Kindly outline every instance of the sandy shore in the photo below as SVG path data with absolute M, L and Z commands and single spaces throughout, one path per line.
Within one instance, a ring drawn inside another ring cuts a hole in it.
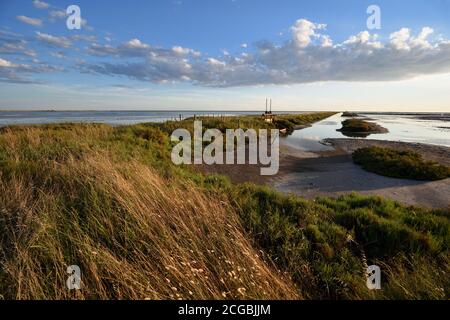
M 334 146 L 335 150 L 324 152 L 305 152 L 287 145 L 281 139 L 280 154 L 280 171 L 276 176 L 264 177 L 260 175 L 259 166 L 251 165 L 228 165 L 198 166 L 199 170 L 206 173 L 216 173 L 228 175 L 234 183 L 251 182 L 270 185 L 279 191 L 287 193 L 292 193 L 312 200 L 318 196 L 327 196 L 334 197 L 354 191 L 364 195 L 376 195 L 391 199 L 409 205 L 414 205 L 431 208 L 450 208 L 450 179 L 429 182 L 389 178 L 365 171 L 353 163 L 351 153 L 358 148 L 375 145 L 400 149 L 413 150 L 422 154 L 427 159 L 450 165 L 450 148 L 423 144 L 358 139 L 329 139 L 325 142 Z

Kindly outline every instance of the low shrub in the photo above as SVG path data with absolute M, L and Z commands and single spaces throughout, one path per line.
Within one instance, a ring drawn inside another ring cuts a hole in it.
M 440 180 L 450 177 L 450 168 L 431 161 L 425 161 L 420 154 L 412 151 L 396 150 L 388 148 L 372 147 L 357 149 L 353 154 L 353 159 L 355 163 L 362 166 L 365 170 L 389 177 L 409 179 L 420 180 Z

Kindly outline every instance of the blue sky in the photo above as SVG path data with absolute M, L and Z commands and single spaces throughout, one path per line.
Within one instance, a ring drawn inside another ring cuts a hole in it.
M 450 0 L 418 1 L 366 1 L 224 0 L 110 1 L 0 0 L 0 109 L 155 109 L 256 110 L 261 108 L 267 95 L 272 97 L 278 110 L 335 110 L 450 111 L 450 91 L 448 87 L 450 70 Z M 83 22 L 81 30 L 69 30 L 66 26 L 65 8 L 73 4 L 80 6 Z M 377 4 L 381 10 L 381 30 L 367 30 L 367 6 Z

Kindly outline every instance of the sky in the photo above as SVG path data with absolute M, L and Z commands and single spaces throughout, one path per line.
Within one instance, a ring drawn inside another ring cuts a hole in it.
M 130 0 L 126 1 L 4 0 L 0 0 L 0 110 L 263 110 L 266 97 L 273 98 L 274 111 L 307 110 L 417 111 L 450 111 L 450 0 L 347 0 L 343 1 L 327 0 L 312 1 L 290 0 Z M 80 7 L 81 29 L 68 29 L 66 21 L 71 19 L 65 10 L 72 4 Z M 367 12 L 370 5 L 376 5 L 380 12 L 379 19 L 372 20 L 374 11 Z M 380 22 L 376 29 L 367 22 Z

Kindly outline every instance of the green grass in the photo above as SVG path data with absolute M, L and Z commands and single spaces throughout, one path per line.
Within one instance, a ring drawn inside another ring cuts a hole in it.
M 376 197 L 363 197 L 353 193 L 336 199 L 320 198 L 315 201 L 309 201 L 293 196 L 282 195 L 266 187 L 245 185 L 237 188 L 233 196 L 239 208 L 245 226 L 256 242 L 277 264 L 281 268 L 290 272 L 295 282 L 306 297 L 314 299 L 359 299 L 376 298 L 391 299 L 395 298 L 436 299 L 449 298 L 450 282 L 448 277 L 442 277 L 449 269 L 449 256 L 450 232 L 449 213 L 402 206 L 394 202 Z M 363 272 L 366 263 L 381 265 L 383 272 L 383 291 L 369 292 L 365 286 Z M 419 273 L 425 278 L 416 278 Z
M 431 161 L 425 161 L 420 154 L 412 151 L 401 151 L 388 148 L 373 147 L 357 149 L 353 154 L 353 159 L 355 163 L 362 166 L 365 170 L 389 177 L 409 179 L 420 180 L 438 180 L 445 179 L 450 177 L 450 168 Z
M 449 263 L 450 221 L 448 211 L 408 207 L 377 197 L 364 197 L 352 194 L 335 199 L 321 198 L 313 201 L 279 193 L 267 187 L 249 184 L 234 185 L 224 176 L 203 176 L 188 166 L 175 167 L 170 160 L 171 144 L 168 137 L 172 129 L 193 121 L 113 127 L 105 125 L 54 125 L 0 129 L 0 267 L 0 298 L 19 299 L 208 299 L 291 299 L 304 298 L 327 299 L 448 299 L 450 295 Z M 66 266 L 79 264 L 83 269 L 84 289 L 77 295 L 65 290 Z M 382 270 L 382 291 L 369 291 L 365 285 L 364 270 L 366 263 L 379 265 Z M 227 125 L 266 125 L 259 120 L 246 117 L 242 119 L 229 119 Z M 214 126 L 219 119 L 204 119 L 208 126 Z

